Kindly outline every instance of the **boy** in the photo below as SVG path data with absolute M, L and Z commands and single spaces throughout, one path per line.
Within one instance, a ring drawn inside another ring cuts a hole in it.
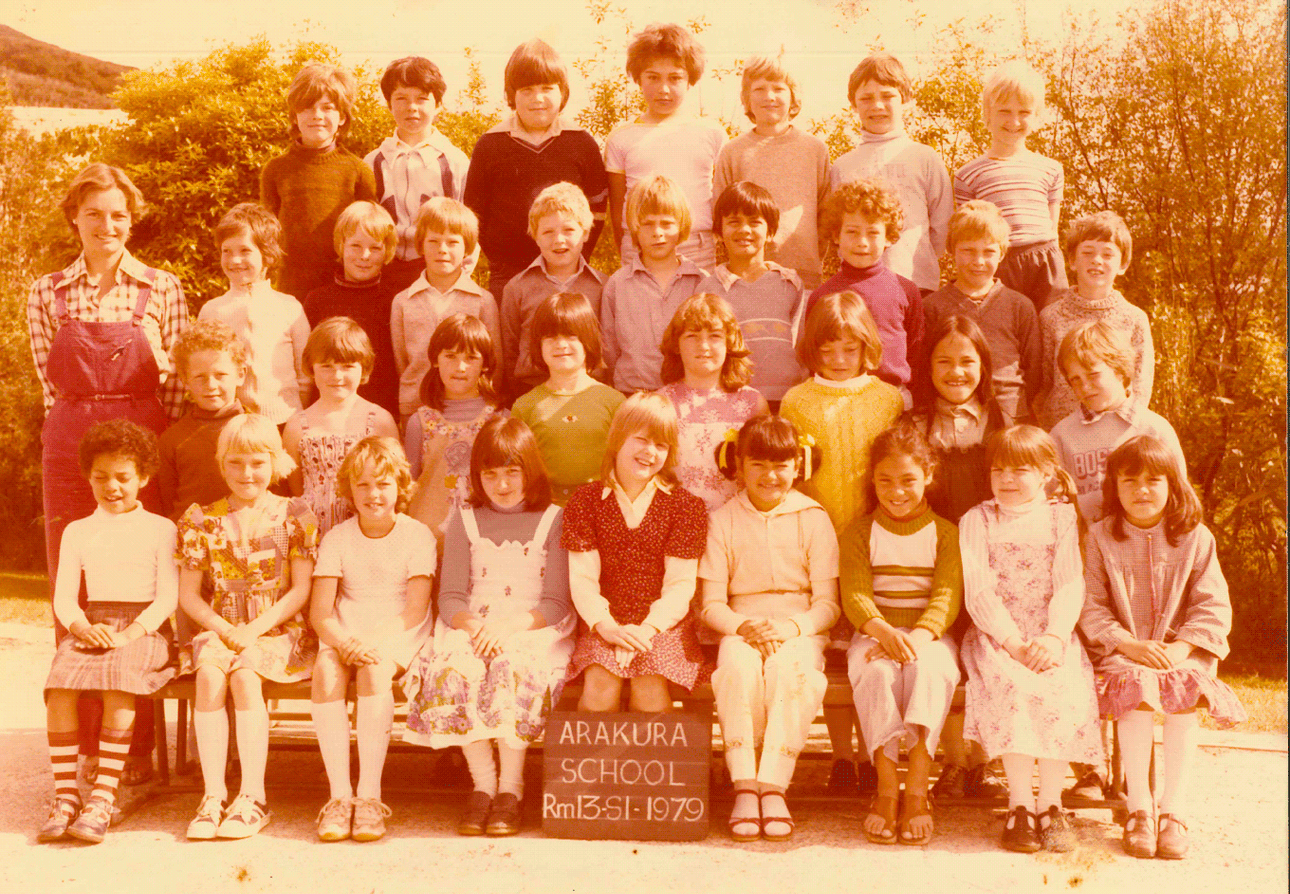
M 497 305 L 492 295 L 474 283 L 465 269 L 465 259 L 477 247 L 478 221 L 472 211 L 457 200 L 440 196 L 429 200 L 421 208 L 416 219 L 416 245 L 424 260 L 424 270 L 414 283 L 393 298 L 390 324 L 395 366 L 399 374 L 398 405 L 401 429 L 420 405 L 419 392 L 423 376 L 433 368 L 426 352 L 434 330 L 444 318 L 454 313 L 463 312 L 479 318 L 488 329 L 496 351 L 501 343 Z
M 1066 239 L 1067 256 L 1076 281 L 1075 288 L 1067 291 L 1039 313 L 1044 386 L 1038 399 L 1036 415 L 1039 425 L 1048 429 L 1077 408 L 1078 402 L 1070 386 L 1058 372 L 1057 351 L 1065 335 L 1081 323 L 1101 320 L 1126 333 L 1135 352 L 1135 357 L 1130 391 L 1133 401 L 1145 407 L 1149 405 L 1154 379 L 1154 350 L 1149 320 L 1143 310 L 1129 303 L 1114 287 L 1115 278 L 1127 270 L 1132 254 L 1132 239 L 1124 221 L 1113 212 L 1105 211 L 1079 218 L 1072 224 Z
M 604 284 L 601 305 L 601 317 L 604 357 L 612 373 L 612 385 L 628 396 L 635 391 L 652 391 L 662 387 L 660 345 L 664 331 L 681 302 L 695 294 L 705 275 L 690 258 L 679 255 L 678 247 L 691 232 L 691 213 L 681 186 L 657 174 L 634 185 L 626 199 L 626 219 L 635 252 Z
M 904 131 L 903 111 L 913 98 L 913 86 L 901 63 L 889 54 L 874 54 L 861 61 L 848 79 L 848 97 L 852 111 L 861 126 L 861 144 L 836 160 L 829 172 L 829 191 L 859 179 L 880 179 L 892 185 L 900 199 L 905 223 L 899 239 L 886 253 L 885 263 L 898 274 L 914 281 L 924 296 L 940 286 L 939 258 L 945 250 L 948 220 L 953 209 L 954 195 L 948 171 L 936 151 L 911 139 Z
M 283 154 L 269 161 L 261 171 L 260 202 L 282 222 L 285 259 L 277 284 L 278 290 L 299 299 L 330 280 L 335 257 L 330 235 L 341 210 L 355 200 L 375 198 L 376 186 L 370 170 L 340 143 L 350 127 L 352 108 L 358 85 L 350 73 L 330 64 L 312 63 L 303 67 L 288 89 L 287 101 L 293 145 Z
M 342 262 L 331 283 L 312 291 L 304 302 L 304 310 L 311 330 L 324 320 L 334 316 L 347 316 L 355 320 L 368 336 L 376 356 L 369 379 L 357 388 L 360 396 L 377 404 L 398 417 L 398 375 L 395 367 L 390 329 L 391 307 L 395 293 L 399 291 L 384 272 L 384 267 L 392 261 L 397 247 L 397 236 L 394 222 L 386 210 L 373 201 L 351 203 L 340 216 L 333 234 L 333 240 Z
M 823 215 L 824 235 L 835 242 L 840 262 L 839 271 L 811 294 L 806 307 L 807 316 L 817 300 L 826 295 L 853 290 L 864 300 L 878 327 L 883 347 L 881 363 L 876 373 L 883 380 L 901 389 L 908 409 L 913 405 L 908 387 L 913 368 L 921 368 L 924 321 L 921 292 L 914 282 L 894 272 L 883 263 L 884 252 L 901 238 L 903 218 L 900 200 L 892 190 L 874 181 L 858 180 L 844 183 L 826 199 Z
M 805 301 L 802 281 L 794 271 L 764 259 L 767 245 L 776 235 L 782 216 L 770 192 L 750 181 L 738 181 L 723 189 L 715 204 L 713 229 L 725 248 L 727 261 L 701 282 L 697 291 L 724 297 L 734 310 L 753 361 L 753 377 L 750 384 L 770 402 L 775 411 L 787 390 L 807 377 L 794 349 Z
M 424 269 L 416 242 L 416 218 L 423 201 L 436 196 L 444 196 L 458 200 L 462 198 L 469 163 L 467 156 L 434 127 L 434 120 L 441 110 L 446 84 L 437 66 L 425 57 L 410 56 L 393 61 L 383 73 L 380 84 L 382 93 L 395 121 L 395 134 L 366 156 L 365 161 L 373 173 L 377 200 L 395 221 L 398 244 L 395 258 L 389 264 L 385 274 L 396 291 L 408 287 Z
M 529 213 L 533 200 L 547 187 L 558 182 L 569 182 L 581 190 L 595 220 L 585 227 L 583 254 L 589 259 L 603 226 L 608 200 L 608 184 L 599 147 L 587 131 L 567 126 L 560 116 L 569 98 L 569 86 L 565 65 L 548 43 L 535 39 L 517 46 L 506 65 L 504 85 L 507 102 L 516 114 L 481 135 L 473 151 L 462 201 L 480 217 L 480 245 L 490 264 L 489 290 L 495 295 L 504 295 L 504 286 L 538 257 L 539 251 L 532 234 Z
M 954 200 L 960 205 L 973 199 L 985 199 L 999 207 L 1010 226 L 1010 249 L 998 273 L 1001 282 L 1031 299 L 1039 311 L 1068 284 L 1057 238 L 1065 175 L 1060 163 L 1031 151 L 1024 145 L 1027 137 L 1039 124 L 1044 110 L 1045 82 L 1041 75 L 1021 60 L 1013 60 L 999 67 L 987 78 L 982 91 L 982 112 L 991 140 L 986 154 L 964 165 L 954 176 Z
M 1131 387 L 1135 355 L 1126 334 L 1103 321 L 1080 324 L 1063 338 L 1059 348 L 1058 360 L 1062 373 L 1079 399 L 1080 407 L 1060 421 L 1051 431 L 1062 465 L 1076 480 L 1080 513 L 1090 525 L 1105 516 L 1102 487 L 1107 458 L 1116 447 L 1130 438 L 1142 434 L 1153 434 L 1173 452 L 1185 479 L 1185 460 L 1175 430 L 1163 417 L 1132 400 Z
M 716 258 L 712 234 L 713 168 L 726 138 L 722 125 L 709 119 L 692 117 L 683 111 L 686 94 L 704 72 L 704 51 L 690 32 L 675 24 L 654 24 L 633 36 L 628 46 L 626 70 L 641 89 L 646 111 L 634 121 L 611 132 L 604 151 L 608 176 L 611 223 L 624 263 L 636 255 L 635 239 L 623 214 L 625 196 L 639 182 L 652 175 L 665 175 L 682 190 L 694 225 L 678 251 L 701 269 L 710 270 Z
M 746 116 L 755 123 L 753 128 L 725 145 L 718 156 L 712 189 L 719 198 L 731 184 L 745 179 L 767 190 L 779 212 L 779 228 L 771 233 L 774 242 L 766 251 L 777 263 L 794 270 L 810 290 L 820 285 L 822 274 L 818 228 L 818 209 L 827 191 L 829 164 L 828 148 L 819 137 L 796 128 L 792 121 L 801 109 L 796 82 L 778 60 L 758 55 L 744 64 L 741 81 L 741 98 Z M 720 218 L 714 210 L 713 228 L 720 239 Z
M 927 297 L 924 304 L 927 331 L 932 331 L 942 319 L 955 314 L 970 317 L 979 324 L 989 346 L 992 361 L 994 393 L 1007 427 L 1029 418 L 1031 403 L 1041 384 L 1041 347 L 1038 319 L 1033 304 L 1023 295 L 1003 285 L 994 277 L 1001 261 L 1005 257 L 1009 239 L 1009 226 L 999 210 L 987 201 L 973 200 L 960 207 L 951 217 L 949 223 L 948 248 L 954 262 L 955 278 L 951 284 Z
M 588 265 L 583 253 L 588 236 L 594 226 L 592 210 L 583 191 L 572 183 L 560 182 L 542 189 L 528 212 L 528 235 L 540 250 L 539 256 L 505 286 L 500 309 L 503 363 L 511 397 L 517 397 L 545 381 L 547 375 L 530 354 L 529 328 L 536 308 L 549 296 L 558 292 L 573 292 L 585 296 L 598 317 L 605 277 Z

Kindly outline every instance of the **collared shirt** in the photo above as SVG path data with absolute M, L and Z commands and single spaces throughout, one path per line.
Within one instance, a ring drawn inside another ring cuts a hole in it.
M 633 530 L 639 527 L 657 492 L 670 493 L 672 489 L 670 485 L 659 483 L 656 477 L 650 479 L 634 500 L 628 496 L 615 475 L 612 486 L 602 486 L 601 499 L 608 499 L 611 494 L 616 498 L 627 528 Z
M 665 290 L 637 257 L 632 259 L 610 277 L 603 288 L 601 306 L 601 323 L 605 359 L 613 374 L 613 386 L 625 393 L 641 390 L 655 390 L 663 384 L 661 378 L 662 354 L 659 346 L 667 326 L 682 303 L 694 295 L 706 274 L 687 258 L 681 257 L 679 267 Z
M 562 280 L 550 274 L 543 256 L 539 255 L 527 268 L 508 282 L 503 290 L 500 311 L 501 343 L 505 370 L 517 379 L 536 385 L 547 378 L 536 365 L 530 349 L 529 328 L 537 307 L 549 297 L 557 292 L 570 292 L 580 294 L 588 300 L 596 317 L 600 316 L 601 296 L 606 278 L 580 257 L 577 272 Z
M 394 217 L 399 241 L 397 257 L 402 260 L 412 260 L 418 257 L 415 234 L 417 213 L 425 200 L 442 195 L 461 201 L 470 160 L 444 134 L 432 126 L 428 129 L 425 139 L 416 145 L 407 144 L 396 134 L 383 141 L 380 146 L 366 156 L 365 161 L 376 173 L 378 200 Z M 445 163 L 450 190 L 445 192 Z
M 988 419 L 984 409 L 974 397 L 960 404 L 954 404 L 939 397 L 935 400 L 935 412 L 932 417 L 928 438 L 932 446 L 944 449 L 963 449 L 980 444 L 984 439 Z
M 562 116 L 557 115 L 551 126 L 536 139 L 532 139 L 531 134 L 522 127 L 517 114 L 513 114 L 487 130 L 486 133 L 507 133 L 516 139 L 532 144 L 538 145 L 558 135 L 566 130 L 572 129 L 565 124 Z

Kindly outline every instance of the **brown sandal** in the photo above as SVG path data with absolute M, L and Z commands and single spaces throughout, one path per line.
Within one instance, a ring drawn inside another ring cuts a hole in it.
M 929 843 L 934 830 L 929 830 L 926 835 L 919 838 L 906 837 L 911 821 L 923 817 L 931 818 L 932 814 L 928 798 L 924 796 L 906 794 L 902 800 L 901 816 L 897 825 L 898 831 L 897 840 L 901 845 L 912 846 L 921 846 Z
M 785 841 L 792 837 L 795 826 L 794 820 L 788 812 L 785 793 L 776 791 L 766 791 L 759 794 L 759 807 L 764 803 L 764 799 L 769 796 L 779 796 L 785 805 L 785 813 L 778 815 L 766 815 L 765 811 L 761 809 L 761 829 L 762 837 L 769 841 Z M 768 832 L 766 826 L 771 823 L 779 823 L 788 826 L 788 832 L 781 834 L 772 834 Z
M 898 802 L 896 797 L 884 796 L 879 795 L 874 797 L 869 810 L 869 815 L 875 815 L 881 818 L 884 824 L 880 833 L 874 833 L 865 828 L 865 836 L 869 842 L 882 845 L 889 845 L 897 843 L 897 818 Z
M 757 800 L 759 810 L 757 814 L 748 816 L 736 816 L 732 813 L 727 823 L 729 834 L 733 840 L 739 842 L 750 842 L 759 840 L 761 835 L 760 799 L 757 789 L 734 789 L 736 800 L 740 794 L 750 794 Z M 754 831 L 750 833 L 744 832 L 736 832 L 736 826 L 751 826 Z

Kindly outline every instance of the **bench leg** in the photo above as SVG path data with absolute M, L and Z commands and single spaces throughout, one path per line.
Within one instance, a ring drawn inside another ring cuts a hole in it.
M 188 775 L 192 770 L 188 755 L 189 727 L 190 702 L 185 699 L 178 699 L 177 704 L 176 770 L 179 775 Z
M 156 760 L 160 784 L 165 787 L 170 786 L 170 774 L 168 740 L 166 724 L 165 699 L 159 699 L 154 702 L 154 720 Z

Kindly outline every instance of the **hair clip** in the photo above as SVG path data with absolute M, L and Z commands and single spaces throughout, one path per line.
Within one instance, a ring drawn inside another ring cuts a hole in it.
M 816 444 L 814 437 L 808 433 L 800 433 L 798 439 L 798 445 L 803 454 L 803 481 L 809 480 L 812 475 L 812 451 Z

